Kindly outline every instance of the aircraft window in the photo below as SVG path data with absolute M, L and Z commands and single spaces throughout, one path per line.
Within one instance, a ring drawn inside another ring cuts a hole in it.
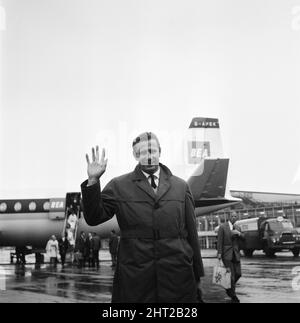
M 36 207 L 36 203 L 34 202 L 30 202 L 29 206 L 29 210 L 31 211 L 35 211 L 37 206 Z
M 49 202 L 45 202 L 43 205 L 43 209 L 45 210 L 49 210 L 50 208 L 50 203 Z
M 0 206 L 0 212 L 5 212 L 7 209 L 7 204 L 5 203 L 1 203 Z
M 22 204 L 20 202 L 16 202 L 18 203 L 15 203 L 14 208 L 16 212 L 21 210 L 22 208 Z

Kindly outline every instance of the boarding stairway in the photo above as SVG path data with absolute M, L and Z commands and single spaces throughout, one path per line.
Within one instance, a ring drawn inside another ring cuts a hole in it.
M 80 193 L 67 193 L 66 198 L 65 216 L 65 220 L 63 230 L 63 235 L 67 234 L 67 238 L 69 242 L 70 246 L 70 251 L 69 249 L 71 260 L 72 264 L 74 260 L 74 255 L 76 244 L 76 240 L 79 224 L 80 214 L 81 210 L 80 203 L 81 199 L 80 198 Z M 71 223 L 75 221 L 69 221 L 69 219 L 72 214 L 76 214 L 76 220 L 73 227 Z

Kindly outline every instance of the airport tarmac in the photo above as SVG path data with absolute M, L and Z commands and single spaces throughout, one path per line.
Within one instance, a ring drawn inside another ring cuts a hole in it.
M 111 291 L 114 271 L 111 267 L 110 256 L 107 250 L 100 251 L 101 266 L 99 270 L 87 268 L 81 269 L 68 265 L 63 269 L 59 263 L 57 269 L 51 268 L 49 264 L 45 264 L 38 268 L 33 264 L 28 264 L 24 266 L 12 265 L 7 263 L 0 266 L 0 303 L 109 303 L 111 298 Z M 273 259 L 269 259 L 260 253 L 256 253 L 252 259 L 242 258 L 243 277 L 241 278 L 237 287 L 237 293 L 242 303 L 262 303 L 266 302 L 273 303 L 300 303 L 300 267 L 298 276 L 292 273 L 294 268 L 300 265 L 299 259 L 294 259 L 290 253 L 282 253 Z M 220 287 L 211 283 L 213 268 L 217 261 L 215 257 L 216 250 L 204 250 L 203 253 L 206 276 L 203 280 L 203 297 L 206 303 L 225 303 L 229 301 L 224 290 Z M 27 256 L 27 261 L 34 260 L 33 256 Z M 3 262 L 3 251 L 1 251 L 0 256 Z M 295 286 L 291 287 L 293 282 Z

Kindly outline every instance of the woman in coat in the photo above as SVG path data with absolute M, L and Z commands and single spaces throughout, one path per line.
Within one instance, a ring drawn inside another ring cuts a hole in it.
M 146 133 L 139 136 L 133 143 L 134 156 L 139 163 L 133 172 L 113 179 L 106 186 L 101 192 L 99 179 L 105 171 L 107 161 L 103 150 L 101 160 L 99 160 L 99 149 L 92 150 L 92 162 L 87 158 L 89 180 L 82 184 L 83 203 L 85 220 L 90 225 L 97 225 L 108 220 L 116 214 L 121 233 L 116 270 L 114 278 L 112 302 L 167 302 L 171 303 L 197 302 L 197 285 L 199 286 L 200 277 L 204 275 L 196 228 L 193 199 L 187 184 L 181 179 L 173 175 L 167 167 L 159 163 L 160 147 L 156 136 L 151 133 Z
M 59 249 L 59 245 L 57 240 L 55 236 L 56 235 L 53 235 L 48 242 L 46 248 L 46 250 L 50 258 L 50 264 L 53 264 L 55 267 L 57 264 L 58 260 Z

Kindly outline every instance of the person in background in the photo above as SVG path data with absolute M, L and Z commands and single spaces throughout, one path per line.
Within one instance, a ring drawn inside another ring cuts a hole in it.
M 66 225 L 66 229 L 67 237 L 69 244 L 71 247 L 72 248 L 74 249 L 75 242 L 73 234 L 71 230 L 70 229 L 70 225 L 68 222 Z
M 116 233 L 114 229 L 113 231 L 112 229 L 111 234 L 109 241 L 109 251 L 111 255 L 112 263 L 111 267 L 115 267 L 117 262 L 117 255 L 119 242 L 119 238 Z
M 93 234 L 92 241 L 92 256 L 93 254 L 92 261 L 92 267 L 95 267 L 95 264 L 98 269 L 100 266 L 99 256 L 99 252 L 101 248 L 101 240 L 99 236 L 94 232 Z
M 82 231 L 79 238 L 76 240 L 75 249 L 75 260 L 77 263 L 78 267 L 80 267 L 80 268 L 85 266 L 85 245 L 86 237 L 85 232 Z
M 76 228 L 77 222 L 78 220 L 75 212 L 73 208 L 71 208 L 69 212 L 70 212 L 69 217 L 68 215 L 67 225 L 67 229 L 69 232 L 69 233 L 68 237 L 70 241 L 69 241 L 71 245 L 74 245 L 75 237 Z
M 26 263 L 26 257 L 25 259 L 26 253 L 26 247 L 18 247 L 17 245 L 16 250 L 16 263 L 19 264 L 25 265 Z
M 59 251 L 61 259 L 62 266 L 64 267 L 65 263 L 66 255 L 68 251 L 69 247 L 68 234 L 66 231 L 65 233 L 58 242 L 59 246 Z
M 46 252 L 47 252 L 50 258 L 50 264 L 54 266 L 55 268 L 57 265 L 58 259 L 59 247 L 58 242 L 55 235 L 52 235 L 50 239 L 47 244 L 46 248 Z
M 86 240 L 86 246 L 85 244 L 86 252 L 86 260 L 88 263 L 88 267 L 92 267 L 93 261 L 93 238 L 92 233 L 88 233 L 88 238 Z
M 224 266 L 228 269 L 226 270 L 231 273 L 231 288 L 226 290 L 227 295 L 230 297 L 233 303 L 238 303 L 240 302 L 236 294 L 236 284 L 242 275 L 241 271 L 240 252 L 239 246 L 242 239 L 244 239 L 244 236 L 239 227 L 235 223 L 238 218 L 236 212 L 232 212 L 229 219 L 227 223 L 222 224 L 219 228 L 218 233 L 218 244 L 217 242 L 218 250 L 218 259 L 223 261 Z

